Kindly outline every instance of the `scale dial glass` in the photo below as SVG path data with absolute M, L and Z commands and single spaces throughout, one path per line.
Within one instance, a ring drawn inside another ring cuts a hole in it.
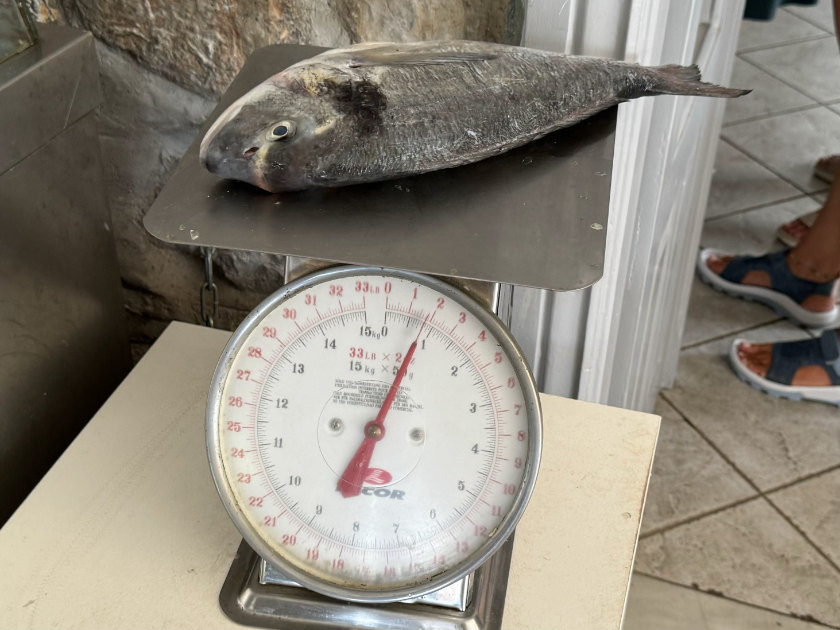
M 522 354 L 497 318 L 455 288 L 424 275 L 371 268 L 342 267 L 316 273 L 286 286 L 261 304 L 242 324 L 228 344 L 215 373 L 207 413 L 208 451 L 214 478 L 227 510 L 249 544 L 264 558 L 312 590 L 351 601 L 384 602 L 419 596 L 452 582 L 478 567 L 510 536 L 532 490 L 538 466 L 541 426 L 538 395 Z

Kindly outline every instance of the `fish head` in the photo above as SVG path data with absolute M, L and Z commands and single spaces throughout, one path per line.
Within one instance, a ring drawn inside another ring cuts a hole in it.
M 316 141 L 330 127 L 333 116 L 308 92 L 294 89 L 278 74 L 248 92 L 224 111 L 208 130 L 201 143 L 199 155 L 201 163 L 206 169 L 220 177 L 244 181 L 270 192 L 302 189 L 307 186 L 306 166 L 310 163 Z

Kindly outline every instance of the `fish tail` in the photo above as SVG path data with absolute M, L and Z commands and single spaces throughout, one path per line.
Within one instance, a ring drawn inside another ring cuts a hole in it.
M 701 74 L 698 65 L 685 66 L 675 65 L 666 65 L 647 69 L 651 72 L 648 77 L 650 81 L 645 91 L 646 95 L 668 94 L 673 95 L 688 95 L 733 98 L 747 94 L 753 90 L 728 88 L 701 81 Z

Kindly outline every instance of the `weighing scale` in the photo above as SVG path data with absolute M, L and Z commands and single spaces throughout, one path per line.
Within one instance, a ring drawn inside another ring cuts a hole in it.
M 203 129 L 145 218 L 146 229 L 165 242 L 286 255 L 286 284 L 255 309 L 233 335 L 213 376 L 207 410 L 208 456 L 220 497 L 244 539 L 218 599 L 226 613 L 241 624 L 277 628 L 495 628 L 501 624 L 514 528 L 537 478 L 542 424 L 536 387 L 523 356 L 508 330 L 514 286 L 569 290 L 590 286 L 602 273 L 615 121 L 614 109 L 501 156 L 467 166 L 376 184 L 275 195 L 204 172 L 197 157 Z M 269 76 L 324 49 L 281 44 L 254 52 L 209 118 L 205 129 L 233 100 Z

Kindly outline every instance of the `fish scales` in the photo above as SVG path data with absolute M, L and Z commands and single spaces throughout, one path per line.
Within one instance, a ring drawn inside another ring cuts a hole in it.
M 648 67 L 592 57 L 570 56 L 531 49 L 478 42 L 453 41 L 400 44 L 366 44 L 330 51 L 299 63 L 268 79 L 231 105 L 209 129 L 201 145 L 200 158 L 207 168 L 221 176 L 246 181 L 272 192 L 377 181 L 463 165 L 505 152 L 560 128 L 569 126 L 617 103 L 642 96 L 660 94 L 684 94 L 732 97 L 746 92 L 700 83 L 698 69 L 676 66 Z
M 374 153 L 381 156 L 383 163 L 372 163 L 362 159 L 352 161 L 357 173 L 376 173 L 378 169 L 388 169 L 399 173 L 432 170 L 439 165 L 454 166 L 471 162 L 525 143 L 548 128 L 555 128 L 558 115 L 555 99 L 548 100 L 534 91 L 522 78 L 512 79 L 514 75 L 507 66 L 504 73 L 498 71 L 498 60 L 471 63 L 467 68 L 399 67 L 382 73 L 377 77 L 390 103 L 384 117 L 386 122 L 380 132 L 367 138 Z M 534 64 L 524 64 L 519 68 L 525 75 Z M 425 86 L 418 90 L 405 90 L 401 85 Z M 345 136 L 352 144 L 358 142 L 351 136 Z M 347 153 L 352 154 L 352 147 L 346 146 Z M 527 99 L 527 106 L 521 107 L 523 99 Z M 476 70 L 479 76 L 464 70 Z

